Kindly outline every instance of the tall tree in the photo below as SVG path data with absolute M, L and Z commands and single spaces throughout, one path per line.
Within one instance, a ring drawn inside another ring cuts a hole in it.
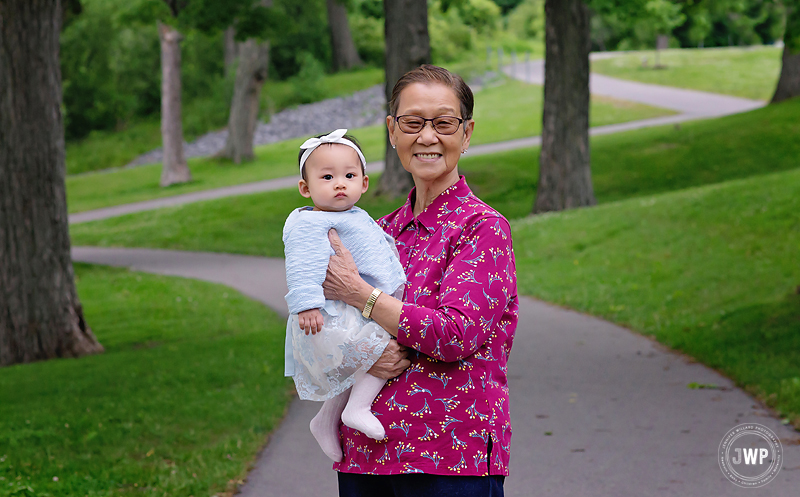
M 162 187 L 191 181 L 191 174 L 186 161 L 183 150 L 183 140 L 181 94 L 181 64 L 180 43 L 182 36 L 178 30 L 171 26 L 159 21 L 158 24 L 161 52 L 162 80 L 161 109 L 161 124 L 163 155 L 163 164 L 160 184 Z M 166 0 L 175 18 L 179 13 L 177 3 Z
M 347 17 L 347 9 L 341 0 L 326 0 L 329 30 L 330 34 L 332 51 L 333 67 L 334 71 L 347 70 L 359 66 L 363 64 L 359 56 L 352 38 Z
M 786 26 L 784 37 L 784 49 L 782 57 L 782 69 L 775 93 L 770 103 L 775 103 L 790 98 L 800 96 L 800 6 L 795 2 L 786 2 L 787 15 Z
M 61 3 L 57 0 L 0 0 L 0 138 L 0 366 L 59 357 L 74 357 L 103 351 L 85 320 L 74 282 L 66 208 L 64 131 L 61 111 L 61 81 L 59 61 L 59 35 L 62 18 Z
M 261 89 L 268 76 L 270 42 L 259 37 L 251 37 L 237 45 L 238 64 L 236 70 L 235 81 L 228 126 L 228 134 L 224 148 L 219 152 L 218 156 L 228 158 L 237 163 L 254 159 L 253 143 L 257 122 Z M 270 8 L 273 0 L 260 0 L 259 6 L 263 8 Z
M 589 7 L 581 0 L 545 0 L 545 76 L 542 139 L 538 188 L 533 211 L 537 213 L 592 205 L 596 203 L 591 180 L 589 142 L 589 56 L 591 41 Z
M 235 27 L 229 26 L 224 32 L 223 36 L 224 46 L 224 65 L 226 78 L 232 75 L 235 68 L 235 60 L 238 55 L 238 50 L 237 43 L 235 39 Z
M 539 179 L 533 213 L 539 213 L 592 205 L 596 203 L 591 180 L 588 125 L 589 121 L 589 55 L 591 43 L 590 23 L 592 14 L 613 14 L 621 22 L 632 23 L 648 15 L 646 5 L 660 0 L 545 0 L 545 79 L 543 124 Z
M 391 97 L 392 89 L 401 76 L 420 65 L 431 62 L 431 53 L 428 29 L 428 13 L 426 0 L 384 0 L 385 28 L 385 91 L 387 102 Z M 403 167 L 394 149 L 392 149 L 387 129 L 386 141 L 385 168 L 380 180 L 379 192 L 394 196 L 404 196 L 413 185 L 412 177 Z

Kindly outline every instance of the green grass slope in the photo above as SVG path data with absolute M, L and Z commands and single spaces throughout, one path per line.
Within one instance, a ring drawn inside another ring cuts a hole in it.
M 281 420 L 289 397 L 289 384 L 283 375 L 283 347 L 285 324 L 274 312 L 226 287 L 184 279 L 149 275 L 96 266 L 76 265 L 78 287 L 88 322 L 107 351 L 101 355 L 20 365 L 0 369 L 0 496 L 90 495 L 95 496 L 142 495 L 207 496 L 221 492 L 243 477 L 265 438 Z
M 611 58 L 592 61 L 591 71 L 619 78 L 655 84 L 720 93 L 757 100 L 770 100 L 775 89 L 781 66 L 781 48 L 765 46 L 763 47 L 692 49 L 663 50 L 660 56 L 660 62 L 665 68 L 655 69 L 655 51 L 627 52 Z M 642 65 L 643 58 L 647 60 L 647 66 Z
M 800 169 L 612 203 L 594 208 L 528 218 L 512 223 L 520 292 L 609 319 L 655 338 L 719 370 L 758 395 L 789 418 L 800 428 L 800 294 L 800 184 Z
M 164 188 L 159 187 L 161 165 L 151 165 L 113 171 L 67 177 L 68 207 L 71 213 L 115 205 L 292 175 L 297 173 L 297 150 L 306 137 L 302 137 L 256 148 L 256 160 L 247 164 L 236 165 L 228 161 L 211 158 L 199 158 L 188 161 L 194 179 L 191 183 Z M 501 84 L 483 89 L 476 96 L 475 118 L 476 122 L 473 144 L 490 143 L 537 135 L 541 129 L 542 87 L 505 79 Z M 590 125 L 597 126 L 667 115 L 672 112 L 643 105 L 596 96 L 592 101 Z M 373 126 L 350 131 L 360 140 L 368 161 L 383 159 L 385 136 L 384 126 Z M 515 99 L 509 99 L 509 94 L 513 94 Z
M 600 203 L 797 168 L 800 155 L 800 99 L 746 113 L 717 119 L 596 137 L 592 141 L 592 173 L 596 195 Z M 145 247 L 226 252 L 282 257 L 281 229 L 289 210 L 307 203 L 294 189 L 186 205 L 71 226 L 73 243 L 83 245 Z M 476 194 L 512 219 L 527 216 L 532 208 L 538 176 L 538 149 L 532 148 L 485 156 L 461 158 L 460 167 Z M 402 201 L 375 197 L 369 193 L 358 204 L 376 217 L 386 214 L 399 205 Z

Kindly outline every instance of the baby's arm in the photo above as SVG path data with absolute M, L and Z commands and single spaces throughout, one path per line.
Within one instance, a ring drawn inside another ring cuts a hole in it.
M 323 308 L 325 300 L 322 284 L 325 278 L 331 252 L 326 226 L 319 226 L 302 218 L 290 229 L 284 231 L 286 275 L 288 290 L 286 297 L 287 306 L 290 314 L 297 314 L 305 310 Z
M 299 324 L 299 328 L 305 330 L 306 335 L 310 334 L 315 334 L 320 331 L 324 323 L 322 314 L 318 308 L 298 312 Z

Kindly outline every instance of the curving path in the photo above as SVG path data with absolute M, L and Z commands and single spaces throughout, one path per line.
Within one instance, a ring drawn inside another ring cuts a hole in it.
M 509 366 L 514 435 L 511 474 L 505 485 L 508 497 L 536 495 L 569 496 L 752 496 L 754 490 L 735 487 L 722 476 L 717 461 L 717 448 L 727 430 L 745 421 L 767 425 L 783 439 L 784 467 L 777 479 L 758 491 L 759 496 L 795 497 L 800 486 L 800 438 L 729 380 L 710 369 L 666 349 L 644 337 L 602 320 L 525 297 L 521 298 L 520 321 Z M 146 272 L 187 277 L 226 284 L 286 314 L 283 260 L 235 255 L 140 249 L 116 249 L 77 247 L 72 250 L 75 261 L 126 267 Z M 240 494 L 247 497 L 336 495 L 336 476 L 307 428 L 320 404 L 295 400 L 290 406 L 287 417 L 261 453 Z M 690 382 L 718 385 L 721 389 L 693 390 L 686 387 Z
M 715 372 L 626 329 L 605 321 L 523 297 L 515 344 L 509 368 L 514 434 L 511 476 L 506 483 L 507 496 L 549 495 L 558 496 L 637 496 L 658 495 L 699 496 L 795 496 L 800 485 L 800 437 L 730 381 Z M 74 261 L 125 267 L 146 272 L 187 277 L 226 284 L 286 315 L 283 260 L 235 255 L 141 249 L 72 248 Z M 287 417 L 258 458 L 239 494 L 248 497 L 275 496 L 324 496 L 337 494 L 335 474 L 306 427 L 319 404 L 294 400 Z M 717 463 L 717 447 L 726 431 L 742 422 L 758 422 L 772 428 L 783 440 L 784 468 L 776 480 L 758 491 L 736 488 L 723 477 Z M 628 82 L 592 75 L 592 92 L 677 110 L 680 115 L 591 129 L 597 134 L 741 112 L 758 107 L 763 103 L 703 93 Z M 285 178 L 70 215 L 71 224 L 213 198 L 266 191 L 294 185 L 296 178 Z M 472 153 L 490 153 L 538 144 L 538 137 L 470 148 Z M 506 68 L 518 78 L 540 83 L 543 65 L 534 61 L 527 66 Z M 716 384 L 720 389 L 690 390 L 687 383 Z M 371 170 L 379 170 L 381 163 L 372 163 Z

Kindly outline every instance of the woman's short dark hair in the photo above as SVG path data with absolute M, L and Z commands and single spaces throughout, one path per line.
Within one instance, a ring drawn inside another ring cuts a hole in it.
M 343 134 L 342 138 L 346 139 L 353 143 L 363 155 L 363 151 L 360 144 L 356 138 L 348 134 Z M 298 156 L 298 167 L 305 151 L 304 149 L 300 149 Z M 307 180 L 304 167 L 301 174 L 303 180 Z M 320 138 L 329 134 L 329 133 L 318 134 L 313 138 Z M 366 172 L 365 165 L 361 163 L 362 173 L 366 176 Z
M 399 104 L 399 98 L 403 89 L 414 83 L 421 83 L 426 84 L 435 83 L 442 84 L 453 90 L 460 102 L 461 106 L 461 117 L 466 120 L 471 119 L 473 114 L 474 100 L 473 94 L 470 88 L 460 76 L 440 67 L 428 64 L 424 64 L 419 67 L 408 72 L 399 79 L 393 88 L 389 104 L 390 114 L 396 117 Z

